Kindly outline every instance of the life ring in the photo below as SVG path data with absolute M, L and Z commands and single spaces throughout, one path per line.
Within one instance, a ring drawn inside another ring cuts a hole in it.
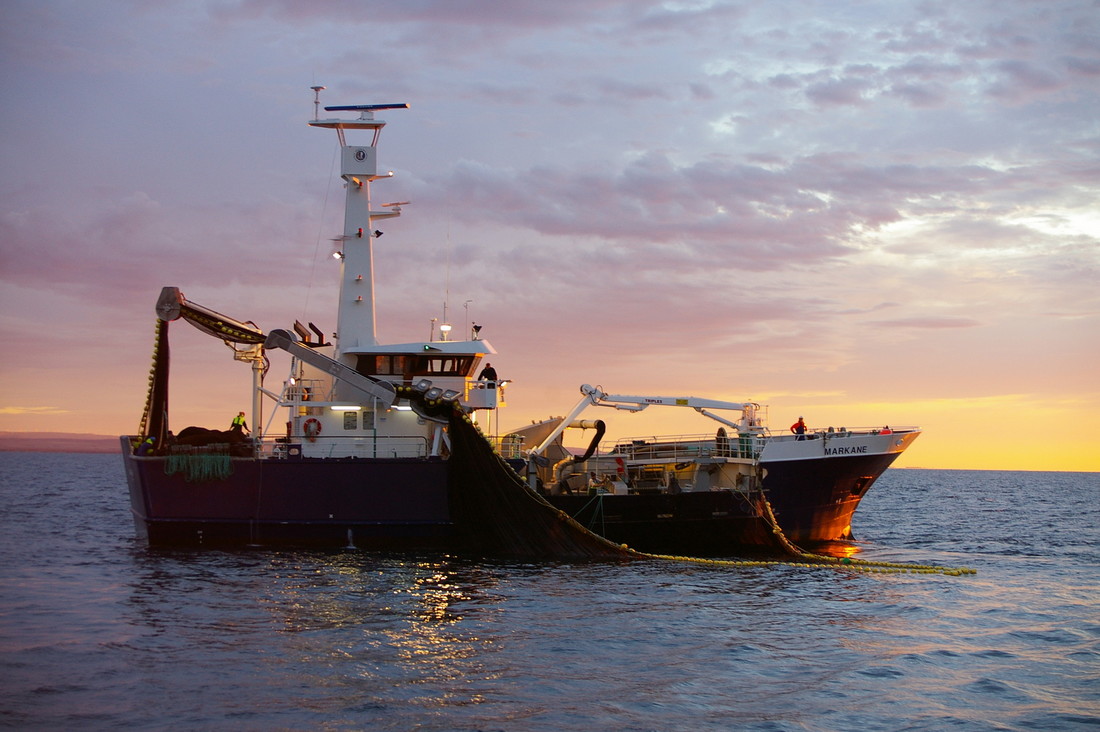
M 320 421 L 315 418 L 309 418 L 304 424 L 303 429 L 305 435 L 310 442 L 314 442 L 322 429 Z

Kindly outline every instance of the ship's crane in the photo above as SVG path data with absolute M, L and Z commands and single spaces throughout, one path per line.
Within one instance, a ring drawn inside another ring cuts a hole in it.
M 390 383 L 360 374 L 353 369 L 313 349 L 301 344 L 295 335 L 285 329 L 277 329 L 266 334 L 252 322 L 238 320 L 188 300 L 177 287 L 163 287 L 156 305 L 157 316 L 164 322 L 182 319 L 204 332 L 221 339 L 233 349 L 235 360 L 252 363 L 253 373 L 253 418 L 259 422 L 261 400 L 260 393 L 266 393 L 262 387 L 264 364 L 264 349 L 282 349 L 298 359 L 350 385 L 366 396 L 379 400 L 387 408 L 396 400 L 395 388 Z
M 609 407 L 623 411 L 639 412 L 651 406 L 671 406 L 692 408 L 701 414 L 741 433 L 762 433 L 763 429 L 757 415 L 760 405 L 752 402 L 739 403 L 695 397 L 643 396 L 607 394 L 600 388 L 586 384 L 579 387 L 583 397 L 574 408 L 548 436 L 528 454 L 533 456 L 542 454 L 561 434 L 564 430 L 574 425 L 577 417 L 589 406 Z M 709 410 L 726 410 L 740 412 L 740 419 L 734 422 Z

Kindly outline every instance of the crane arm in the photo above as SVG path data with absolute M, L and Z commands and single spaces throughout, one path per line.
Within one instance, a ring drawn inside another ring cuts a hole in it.
M 574 425 L 574 420 L 589 406 L 609 407 L 624 411 L 637 412 L 652 406 L 673 406 L 693 408 L 701 414 L 720 423 L 742 432 L 761 430 L 755 417 L 760 405 L 750 402 L 737 403 L 696 397 L 647 396 L 607 394 L 600 388 L 585 384 L 580 387 L 582 397 L 569 414 L 530 454 L 539 455 L 569 427 Z M 740 420 L 736 422 L 722 417 L 707 410 L 731 410 L 740 412 Z
M 395 387 L 387 382 L 362 375 L 353 369 L 313 349 L 299 343 L 295 335 L 284 329 L 275 329 L 268 334 L 264 344 L 265 348 L 276 348 L 286 351 L 295 357 L 349 384 L 364 393 L 379 400 L 387 407 L 391 406 L 396 399 Z
M 231 343 L 256 345 L 264 343 L 265 334 L 254 323 L 239 321 L 186 299 L 181 291 L 175 287 L 163 287 L 156 305 L 157 316 L 163 321 L 170 321 L 182 318 L 201 331 Z

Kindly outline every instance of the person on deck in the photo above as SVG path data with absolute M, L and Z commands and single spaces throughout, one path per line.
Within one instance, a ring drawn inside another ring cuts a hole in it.
M 488 381 L 488 388 L 492 389 L 496 388 L 496 383 L 498 379 L 497 373 L 490 363 L 486 363 L 486 365 L 480 373 L 478 378 L 481 380 Z
M 245 412 L 241 411 L 238 415 L 233 418 L 231 425 L 231 431 L 240 431 L 247 435 L 250 431 L 247 425 L 245 417 Z
M 798 436 L 797 440 L 803 440 L 805 439 L 804 435 L 806 431 L 806 425 L 801 415 L 796 422 L 790 427 L 790 431 Z

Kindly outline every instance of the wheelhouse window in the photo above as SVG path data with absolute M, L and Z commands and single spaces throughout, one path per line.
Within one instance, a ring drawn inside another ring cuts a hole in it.
M 407 381 L 422 377 L 443 376 L 471 377 L 476 357 L 468 355 L 438 354 L 411 355 L 405 354 L 365 354 L 359 356 L 356 370 L 362 374 L 372 376 L 398 376 Z

